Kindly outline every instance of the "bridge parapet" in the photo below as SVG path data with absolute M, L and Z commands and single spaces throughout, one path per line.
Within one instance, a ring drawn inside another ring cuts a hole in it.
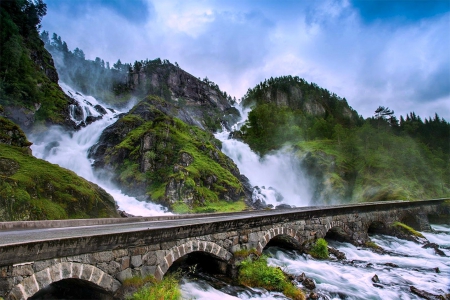
M 395 222 L 413 217 L 422 230 L 427 227 L 427 214 L 439 213 L 441 200 L 432 202 L 412 203 L 389 202 L 375 205 L 346 206 L 279 211 L 232 214 L 230 218 L 217 221 L 205 221 L 201 224 L 185 225 L 105 235 L 100 235 L 0 246 L 0 295 L 9 299 L 25 299 L 43 287 L 53 282 L 70 278 L 88 281 L 113 294 L 125 279 L 135 276 L 153 275 L 160 280 L 176 260 L 194 253 L 203 253 L 226 263 L 232 263 L 233 253 L 239 250 L 255 248 L 260 253 L 274 239 L 283 238 L 290 242 L 297 250 L 306 247 L 318 238 L 324 237 L 334 228 L 349 241 L 355 244 L 363 244 L 369 239 L 368 231 L 372 223 L 381 223 L 388 227 Z

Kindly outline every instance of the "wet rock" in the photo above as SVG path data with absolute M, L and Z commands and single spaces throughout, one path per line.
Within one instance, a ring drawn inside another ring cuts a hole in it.
M 410 291 L 415 294 L 422 298 L 430 300 L 445 300 L 444 296 L 438 295 L 433 294 L 423 290 L 417 289 L 416 287 L 412 286 L 410 286 Z
M 395 268 L 398 268 L 399 266 L 393 263 L 386 263 L 383 265 Z
M 306 277 L 305 273 L 302 273 L 302 274 L 295 277 L 295 281 L 296 280 L 299 282 L 303 282 L 306 278 Z
M 274 208 L 277 209 L 288 209 L 292 208 L 290 205 L 286 204 L 282 204 L 278 205 Z
M 381 282 L 380 281 L 376 273 L 372 278 L 372 282 L 377 283 Z
M 435 268 L 434 269 L 436 273 L 440 273 L 440 269 L 437 267 Z
M 316 286 L 313 280 L 313 279 L 306 277 L 305 280 L 302 281 L 303 286 L 307 287 L 306 288 L 311 290 L 316 288 Z
M 120 215 L 120 217 L 124 218 L 128 218 L 135 217 L 137 216 L 128 213 L 124 211 L 118 210 L 118 211 Z
M 319 295 L 317 293 L 313 292 L 312 291 L 309 295 L 308 299 L 310 299 L 314 300 L 319 299 Z
M 338 260 L 342 260 L 346 259 L 345 253 L 342 252 L 337 249 L 330 247 L 328 247 L 328 249 L 329 253 L 335 256 Z
M 444 256 L 444 257 L 446 256 L 444 252 L 443 251 L 439 249 L 439 245 L 435 244 L 437 243 L 431 243 L 429 242 L 427 243 L 423 246 L 421 247 L 427 249 L 431 248 L 434 249 L 436 254 L 440 256 Z
M 384 288 L 383 285 L 376 283 L 374 283 L 373 286 L 379 288 Z
M 103 106 L 97 104 L 97 105 L 94 106 L 94 109 L 99 113 L 103 115 L 107 114 L 107 112 L 104 107 L 101 107 Z

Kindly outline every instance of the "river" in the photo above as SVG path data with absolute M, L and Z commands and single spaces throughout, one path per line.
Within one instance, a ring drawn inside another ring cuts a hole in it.
M 269 263 L 275 266 L 279 266 L 291 274 L 298 275 L 303 272 L 317 283 L 316 291 L 322 299 L 421 299 L 410 292 L 410 285 L 437 294 L 450 293 L 450 258 L 437 256 L 432 249 L 422 249 L 420 244 L 382 235 L 371 236 L 373 241 L 386 250 L 386 254 L 378 254 L 366 249 L 356 247 L 350 244 L 331 241 L 331 245 L 346 254 L 347 259 L 343 261 L 331 260 L 320 261 L 307 255 L 272 247 L 264 251 L 271 256 Z M 144 216 L 159 215 L 168 213 L 160 206 L 152 203 L 143 202 L 124 194 L 110 182 L 108 178 L 94 172 L 87 154 L 90 147 L 97 142 L 103 130 L 116 121 L 120 111 L 105 108 L 106 112 L 102 118 L 75 132 L 68 133 L 57 127 L 53 127 L 43 135 L 29 137 L 33 144 L 32 149 L 35 156 L 69 169 L 104 188 L 117 201 L 119 208 L 131 214 Z M 282 151 L 261 158 L 244 143 L 228 138 L 229 133 L 224 130 L 215 136 L 223 142 L 223 152 L 233 159 L 243 174 L 249 178 L 251 185 L 259 187 L 252 196 L 274 206 L 284 203 L 295 206 L 307 206 L 311 199 L 308 188 L 309 184 L 302 172 L 293 161 L 293 157 Z M 183 278 L 181 287 L 185 299 L 286 299 L 282 294 L 230 285 L 216 278 L 202 279 Z M 93 108 L 101 104 L 95 98 L 80 94 L 61 82 L 62 89 L 79 103 L 83 110 L 83 117 L 71 117 L 77 122 L 84 122 L 88 116 L 99 117 L 99 112 Z M 450 257 L 450 225 L 433 225 L 434 233 L 423 233 L 429 241 L 440 245 L 446 255 Z M 376 273 L 381 283 L 373 285 L 372 278 Z M 386 266 L 386 263 L 393 263 L 399 267 Z M 248 111 L 241 111 L 244 119 Z M 242 121 L 234 127 L 241 125 Z

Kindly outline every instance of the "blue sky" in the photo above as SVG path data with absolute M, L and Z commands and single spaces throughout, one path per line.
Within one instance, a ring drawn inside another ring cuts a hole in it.
M 393 109 L 397 116 L 413 111 L 423 117 L 432 116 L 436 112 L 450 122 L 450 0 L 402 0 L 396 1 L 376 0 L 273 1 L 265 0 L 192 1 L 110 0 L 44 0 L 47 4 L 47 14 L 42 21 L 43 29 L 59 35 L 68 43 L 69 49 L 82 48 L 89 60 L 99 56 L 112 64 L 120 58 L 122 62 L 132 62 L 136 60 L 160 58 L 176 62 L 185 70 L 198 77 L 208 77 L 228 93 L 239 98 L 250 88 L 266 78 L 284 75 L 300 76 L 347 99 L 350 105 L 365 117 L 372 116 L 375 109 L 381 105 Z

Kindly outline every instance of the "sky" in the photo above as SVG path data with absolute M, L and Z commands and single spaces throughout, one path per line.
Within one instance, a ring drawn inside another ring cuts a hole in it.
M 437 114 L 450 122 L 450 0 L 249 0 L 189 0 L 43 0 L 47 5 L 47 13 L 42 22 L 42 29 L 60 35 L 72 51 L 77 47 L 83 50 L 88 59 L 99 57 L 113 64 L 119 59 L 123 62 L 159 58 L 178 63 L 182 69 L 197 77 L 206 77 L 219 85 L 222 90 L 239 99 L 251 88 L 267 78 L 287 75 L 298 76 L 325 88 L 343 98 L 363 117 L 372 117 L 377 107 L 384 106 L 394 110 L 397 117 L 413 111 L 423 118 Z

